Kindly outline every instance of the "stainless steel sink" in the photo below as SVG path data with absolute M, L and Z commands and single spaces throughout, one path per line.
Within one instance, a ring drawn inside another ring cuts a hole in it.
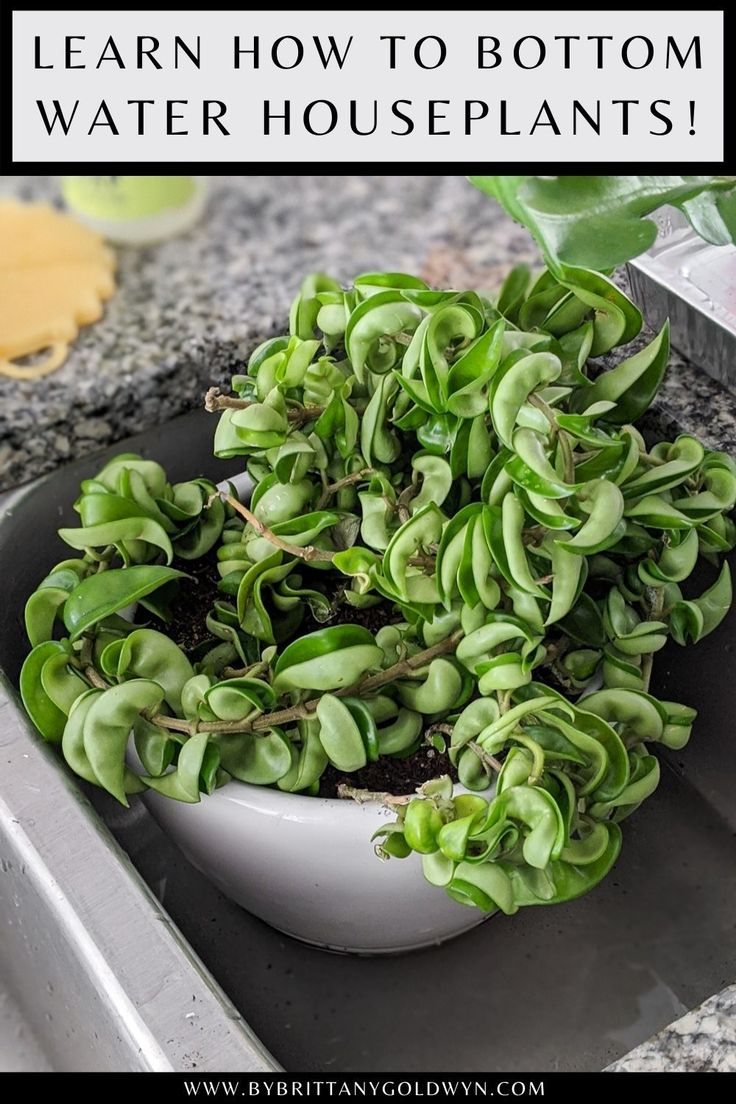
M 624 852 L 611 877 L 591 895 L 565 906 L 524 910 L 513 918 L 495 918 L 449 945 L 396 958 L 366 959 L 328 954 L 283 937 L 225 899 L 179 854 L 139 803 L 124 811 L 100 792 L 84 789 L 93 806 L 75 798 L 64 768 L 17 717 L 14 696 L 0 717 L 0 743 L 11 729 L 14 756 L 29 756 L 22 784 L 34 788 L 33 817 L 42 829 L 56 823 L 62 842 L 70 829 L 59 823 L 59 801 L 77 810 L 75 827 L 95 848 L 76 850 L 63 876 L 84 876 L 100 889 L 79 901 L 78 919 L 99 943 L 111 974 L 122 975 L 126 1001 L 107 1016 L 110 1026 L 137 1014 L 170 1065 L 217 1069 L 219 1032 L 228 1024 L 227 1068 L 268 1068 L 273 1061 L 294 1072 L 598 1070 L 734 978 L 736 960 L 736 879 L 730 876 L 734 865 L 736 746 L 731 730 L 736 708 L 732 647 L 736 637 L 736 612 L 723 626 L 695 650 L 670 647 L 658 659 L 657 692 L 696 705 L 701 712 L 690 747 L 665 756 L 661 788 L 625 826 Z M 13 497 L 0 527 L 4 612 L 0 633 L 0 662 L 12 687 L 26 648 L 21 626 L 23 599 L 64 549 L 53 532 L 68 517 L 79 480 L 99 467 L 99 457 L 75 463 Z M 234 468 L 210 458 L 211 420 L 189 415 L 109 451 L 137 450 L 161 460 L 175 480 L 202 473 L 219 480 Z M 64 965 L 55 981 L 69 1007 L 64 1025 L 77 1036 L 70 1068 L 82 1068 L 99 1012 L 73 994 L 82 984 Z M 25 1009 L 48 1005 L 43 972 L 28 954 L 13 975 Z M 93 1068 L 146 1068 L 156 1054 L 136 1055 L 134 1044 L 115 1045 L 111 1026 Z M 136 926 L 114 906 L 120 887 L 136 896 Z M 32 899 L 21 886 L 18 910 L 6 903 L 6 912 L 32 925 Z M 22 943 L 12 929 L 0 952 L 19 958 Z M 169 994 L 157 1007 L 153 992 L 159 982 Z M 8 776 L 0 771 L 0 796 L 8 800 Z M 54 1062 L 64 1058 L 63 1038 L 53 1048 Z M 150 974 L 146 985 L 140 979 L 141 963 Z M 0 874 L 0 894 L 7 895 L 5 875 Z M 105 964 L 88 962 L 90 976 Z M 197 1001 L 187 987 L 197 979 Z M 157 932 L 155 949 L 144 944 Z M 47 922 L 62 923 L 50 910 Z M 165 970 L 152 960 L 164 956 Z
M 13 1072 L 52 1072 L 51 1067 L 15 1001 L 0 979 L 0 1073 Z
M 736 245 L 714 246 L 704 241 L 690 226 L 681 211 L 665 206 L 655 217 L 660 234 L 650 249 L 630 262 L 627 267 L 632 297 L 642 308 L 650 326 L 658 329 L 669 318 L 673 346 L 692 362 L 732 391 L 736 393 Z

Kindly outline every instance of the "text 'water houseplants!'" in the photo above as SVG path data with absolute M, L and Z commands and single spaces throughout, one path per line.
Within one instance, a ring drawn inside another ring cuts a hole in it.
M 216 457 L 243 456 L 254 487 L 248 505 L 201 478 L 171 486 L 157 462 L 122 454 L 83 484 L 76 506 L 82 526 L 60 530 L 77 555 L 58 564 L 29 599 L 25 616 L 32 649 L 21 674 L 22 701 L 43 737 L 58 744 L 73 771 L 126 803 L 132 793 L 194 804 L 205 794 L 275 794 L 258 847 L 267 850 L 279 816 L 308 835 L 309 814 L 289 810 L 355 804 L 320 800 L 320 793 L 381 798 L 392 813 L 373 817 L 375 851 L 393 867 L 422 870 L 434 893 L 488 913 L 569 900 L 593 888 L 610 870 L 621 850 L 621 824 L 659 784 L 656 744 L 679 749 L 688 742 L 696 710 L 649 693 L 653 657 L 671 637 L 679 646 L 696 642 L 720 623 L 731 602 L 730 574 L 725 563 L 702 594 L 682 590 L 701 556 L 713 564 L 736 543 L 728 513 L 736 500 L 736 465 L 687 435 L 648 447 L 635 425 L 657 391 L 668 361 L 667 331 L 611 368 L 593 359 L 631 341 L 642 327 L 639 311 L 605 276 L 579 269 L 535 279 L 521 267 L 511 272 L 495 302 L 473 291 L 434 291 L 416 277 L 392 273 L 362 274 L 347 291 L 325 276 L 307 277 L 291 310 L 289 333 L 259 345 L 228 397 L 210 391 L 207 407 L 221 412 L 213 440 Z M 364 947 L 408 945 L 410 936 L 373 940 L 308 932 L 247 901 L 279 926 L 325 943 Z M 189 574 L 211 568 L 220 582 L 211 609 L 195 612 Z M 361 886 L 348 868 L 328 892 L 359 903 Z M 182 640 L 170 627 L 183 610 L 204 623 Z M 403 785 L 419 761 L 438 765 L 421 787 Z M 379 922 L 390 929 L 393 903 L 381 899 Z M 245 855 L 257 842 L 241 832 L 236 853 Z M 330 865 L 329 842 L 324 855 L 303 860 Z

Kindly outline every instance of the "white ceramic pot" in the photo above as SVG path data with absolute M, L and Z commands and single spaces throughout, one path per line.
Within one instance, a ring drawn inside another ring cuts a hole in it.
M 367 954 L 396 953 L 439 943 L 474 927 L 486 917 L 477 910 L 459 904 L 424 879 L 419 856 L 379 861 L 370 837 L 393 814 L 377 803 L 358 804 L 349 800 L 315 798 L 232 781 L 196 805 L 183 804 L 150 792 L 143 798 L 152 814 L 197 868 L 207 875 L 227 896 L 280 931 L 306 942 L 338 951 Z

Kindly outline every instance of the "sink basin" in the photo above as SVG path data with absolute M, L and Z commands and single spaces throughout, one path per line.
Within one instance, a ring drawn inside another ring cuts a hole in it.
M 126 811 L 100 791 L 85 790 L 98 813 L 173 921 L 262 1043 L 287 1070 L 305 1072 L 598 1070 L 734 978 L 736 971 L 736 879 L 730 876 L 734 865 L 736 746 L 730 727 L 736 711 L 736 679 L 730 676 L 736 630 L 734 610 L 721 627 L 696 648 L 685 651 L 672 644 L 656 658 L 656 693 L 697 706 L 700 712 L 690 746 L 680 753 L 663 753 L 663 778 L 658 791 L 626 825 L 622 856 L 608 879 L 588 896 L 567 905 L 523 910 L 512 918 L 498 916 L 451 943 L 403 956 L 368 959 L 327 953 L 283 936 L 223 897 L 178 851 L 139 801 Z M 193 413 L 94 458 L 74 463 L 13 497 L 10 514 L 0 520 L 0 561 L 3 567 L 5 615 L 0 626 L 0 665 L 14 682 L 26 649 L 22 628 L 23 599 L 66 548 L 54 536 L 55 529 L 73 517 L 71 506 L 80 478 L 94 473 L 103 457 L 122 450 L 143 451 L 162 462 L 174 480 L 201 474 L 220 480 L 238 466 L 211 459 L 212 421 Z

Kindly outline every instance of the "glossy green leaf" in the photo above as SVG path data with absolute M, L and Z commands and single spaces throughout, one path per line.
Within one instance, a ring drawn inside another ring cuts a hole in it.
M 367 755 L 363 737 L 357 724 L 346 704 L 339 698 L 331 694 L 323 694 L 317 706 L 317 715 L 320 725 L 319 739 L 329 760 L 339 770 L 347 772 L 358 770 L 367 763 Z
M 146 777 L 144 780 L 148 787 L 167 797 L 187 803 L 197 803 L 200 799 L 200 790 L 202 786 L 202 776 L 212 775 L 214 764 L 211 759 L 217 757 L 217 750 L 209 742 L 208 734 L 202 733 L 191 736 L 183 745 L 179 753 L 175 769 L 159 777 Z
M 257 785 L 272 785 L 286 776 L 292 766 L 292 746 L 284 733 L 278 727 L 265 732 L 221 733 L 216 740 L 222 768 L 239 781 Z
M 615 367 L 604 371 L 583 394 L 586 405 L 603 400 L 614 402 L 616 406 L 606 414 L 606 419 L 620 425 L 634 421 L 644 413 L 658 390 L 666 369 L 669 353 L 669 326 L 666 322 L 663 328 L 653 341 L 631 357 Z
M 352 313 L 345 332 L 345 345 L 357 378 L 362 381 L 366 365 L 372 371 L 389 370 L 398 358 L 398 351 L 393 337 L 405 333 L 413 333 L 423 316 L 421 309 L 404 299 L 399 290 L 389 290 L 375 294 L 364 300 Z
M 67 719 L 65 713 L 52 701 L 42 686 L 41 677 L 43 668 L 47 661 L 57 655 L 66 656 L 66 649 L 62 643 L 55 641 L 44 641 L 34 647 L 23 663 L 19 681 L 19 688 L 24 707 L 33 723 L 43 737 L 49 742 L 60 743 Z
M 458 901 L 489 911 L 570 900 L 598 884 L 619 855 L 621 823 L 654 791 L 660 774 L 652 745 L 681 749 L 690 739 L 696 712 L 688 705 L 660 701 L 648 691 L 654 656 L 669 640 L 696 640 L 719 624 L 732 598 L 727 567 L 699 598 L 688 587 L 701 555 L 718 570 L 720 555 L 735 547 L 736 461 L 687 435 L 652 444 L 633 423 L 650 403 L 666 367 L 666 331 L 631 357 L 588 362 L 637 336 L 642 315 L 612 279 L 565 254 L 533 278 L 520 266 L 495 300 L 472 290 L 434 289 L 410 274 L 368 272 L 345 288 L 325 275 L 307 278 L 291 309 L 291 334 L 267 339 L 230 382 L 237 403 L 224 411 L 213 434 L 216 455 L 242 456 L 252 525 L 231 483 L 227 498 L 204 476 L 171 484 L 158 461 L 124 453 L 83 483 L 75 505 L 82 527 L 63 531 L 85 554 L 57 565 L 28 600 L 25 623 L 34 648 L 21 673 L 21 693 L 35 723 L 81 777 L 122 799 L 145 788 L 190 803 L 225 783 L 276 786 L 285 794 L 319 795 L 325 770 L 349 776 L 381 758 L 448 757 L 461 787 L 446 774 L 429 780 L 390 813 L 374 836 L 377 854 L 393 860 L 419 853 L 426 880 Z M 567 177 L 540 186 L 550 204 L 538 218 L 564 237 L 578 216 L 553 206 L 597 178 Z M 497 178 L 499 189 L 523 219 L 524 178 Z M 192 580 L 160 564 L 172 555 L 192 563 Z M 610 225 L 601 213 L 601 250 Z
M 341 625 L 318 630 L 302 637 L 286 647 L 279 657 L 274 668 L 274 689 L 278 692 L 294 689 L 328 690 L 349 686 L 370 669 L 380 666 L 383 654 L 370 633 L 358 625 Z
M 620 489 L 615 483 L 603 479 L 590 483 L 578 498 L 582 506 L 590 512 L 580 528 L 571 539 L 560 544 L 565 552 L 581 555 L 589 555 L 604 550 L 617 542 L 623 532 L 621 525 L 624 511 L 624 499 Z
M 501 365 L 493 380 L 490 401 L 490 405 L 493 427 L 503 444 L 511 449 L 513 431 L 522 406 L 536 389 L 557 379 L 561 372 L 561 364 L 558 358 L 550 352 L 531 353 L 514 362 L 511 357 Z
M 709 242 L 719 245 L 731 242 L 736 232 L 730 201 L 733 191 L 733 178 L 678 176 L 500 176 L 470 177 L 471 182 L 500 201 L 510 215 L 531 231 L 549 261 L 554 264 L 559 261 L 604 270 L 616 267 L 648 249 L 657 238 L 657 225 L 647 217 L 665 204 L 680 207 L 700 234 Z
M 78 637 L 100 621 L 114 613 L 135 603 L 171 580 L 184 577 L 184 573 L 172 568 L 156 565 L 136 565 L 123 569 L 112 569 L 90 576 L 82 581 L 70 594 L 64 608 L 64 622 L 72 640 Z
M 695 643 L 717 628 L 727 614 L 733 599 L 730 569 L 727 563 L 724 563 L 717 579 L 700 597 L 685 601 L 679 601 L 673 607 L 667 619 L 673 638 L 683 646 L 690 638 Z
M 125 754 L 133 724 L 141 710 L 155 710 L 163 701 L 163 691 L 159 685 L 148 680 L 136 679 L 110 688 L 93 700 L 84 720 L 83 735 L 84 751 L 98 784 L 107 790 L 123 804 L 127 805 L 125 778 Z

